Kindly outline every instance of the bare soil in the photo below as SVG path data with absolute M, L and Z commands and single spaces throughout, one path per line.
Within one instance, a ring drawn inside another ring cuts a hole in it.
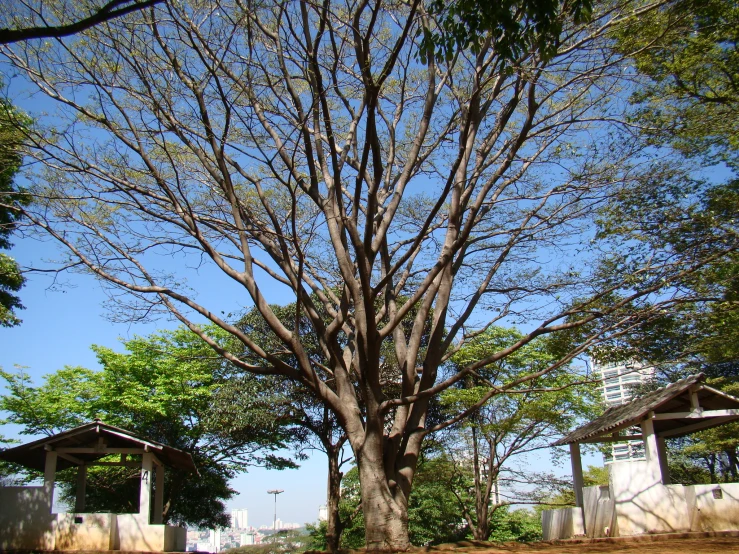
M 465 542 L 441 545 L 419 550 L 421 551 L 442 553 L 450 551 L 463 552 L 470 554 L 506 554 L 510 553 L 523 554 L 582 554 L 597 553 L 602 554 L 623 552 L 645 554 L 716 554 L 730 552 L 739 552 L 739 536 L 720 536 L 716 537 L 688 538 L 665 538 L 661 537 L 657 540 L 646 538 L 639 540 L 623 540 L 615 539 L 595 541 L 564 541 L 532 543 L 528 544 L 512 543 L 497 545 L 475 542 Z

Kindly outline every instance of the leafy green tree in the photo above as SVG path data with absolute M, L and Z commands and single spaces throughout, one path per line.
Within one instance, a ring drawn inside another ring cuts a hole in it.
M 502 542 L 534 542 L 542 539 L 541 515 L 535 511 L 524 509 L 511 509 L 510 506 L 501 506 L 493 512 L 490 525 L 491 532 L 489 537 L 489 541 Z
M 578 0 L 570 2 L 555 0 L 505 0 L 494 2 L 482 2 L 474 0 L 431 0 L 428 4 L 429 11 L 436 17 L 438 27 L 426 31 L 420 50 L 424 56 L 434 56 L 441 60 L 452 57 L 461 47 L 479 53 L 486 43 L 491 44 L 504 60 L 513 61 L 533 47 L 546 58 L 553 56 L 560 45 L 563 23 L 570 17 L 577 23 L 583 23 L 590 15 L 594 3 L 590 0 Z
M 19 207 L 28 203 L 30 199 L 14 182 L 22 161 L 22 150 L 21 146 L 23 129 L 29 125 L 27 118 L 5 99 L 0 99 L 0 250 L 11 248 L 10 236 L 15 229 L 21 213 Z M 20 290 L 25 281 L 15 260 L 0 251 L 0 326 L 10 327 L 21 323 L 15 311 L 23 308 L 19 297 L 14 294 Z
M 9 393 L 0 399 L 0 409 L 9 413 L 7 421 L 24 426 L 22 434 L 35 435 L 59 432 L 100 417 L 107 423 L 123 427 L 143 436 L 190 453 L 200 475 L 171 470 L 166 472 L 163 520 L 171 522 L 206 527 L 230 525 L 224 502 L 235 492 L 227 485 L 230 479 L 253 464 L 277 468 L 294 467 L 294 463 L 277 455 L 276 451 L 286 446 L 291 438 L 288 428 L 292 420 L 284 398 L 255 378 L 240 380 L 238 393 L 223 384 L 232 371 L 223 357 L 214 354 L 211 348 L 185 328 L 124 341 L 125 353 L 118 353 L 109 348 L 93 346 L 103 370 L 98 371 L 68 366 L 45 377 L 43 385 L 33 386 L 26 374 L 1 373 Z M 89 510 L 137 511 L 139 481 L 136 472 L 123 468 L 91 467 L 86 503 Z M 65 498 L 74 498 L 74 475 L 60 475 Z M 211 333 L 226 342 L 227 335 L 212 328 Z
M 739 51 L 739 9 L 735 3 L 718 0 L 678 0 L 665 3 L 629 21 L 614 32 L 618 49 L 632 58 L 637 74 L 632 89 L 631 101 L 637 109 L 631 118 L 640 130 L 638 135 L 646 144 L 672 148 L 682 156 L 675 162 L 688 168 L 682 172 L 672 168 L 654 172 L 654 177 L 615 202 L 603 213 L 603 234 L 627 236 L 631 242 L 645 245 L 641 256 L 660 250 L 670 250 L 677 258 L 698 244 L 709 262 L 682 285 L 716 302 L 709 304 L 686 304 L 669 311 L 655 311 L 646 328 L 635 328 L 634 333 L 624 337 L 625 356 L 644 359 L 663 368 L 674 379 L 685 373 L 701 370 L 716 375 L 739 372 L 739 353 L 736 348 L 739 317 L 739 260 L 735 248 L 727 248 L 739 235 L 736 218 L 739 208 L 739 80 Z M 700 168 L 700 164 L 711 169 L 712 179 L 706 182 L 697 181 L 689 172 Z
M 548 447 L 551 442 L 574 427 L 581 419 L 591 417 L 599 408 L 595 385 L 570 367 L 563 365 L 523 384 L 518 383 L 521 377 L 546 370 L 559 359 L 545 339 L 536 339 L 506 359 L 480 368 L 457 387 L 448 389 L 441 397 L 441 405 L 452 414 L 479 403 L 491 388 L 502 391 L 479 407 L 466 421 L 446 432 L 441 442 L 460 470 L 469 472 L 472 484 L 471 499 L 450 480 L 449 484 L 476 540 L 487 540 L 493 532 L 497 509 L 525 495 L 519 490 L 511 499 L 501 498 L 499 491 L 501 486 L 510 490 L 517 482 L 534 480 L 532 473 L 515 462 L 526 455 Z M 503 349 L 521 339 L 523 334 L 515 329 L 490 327 L 458 351 L 452 359 L 455 364 L 465 365 L 484 357 L 486 352 Z
M 704 158 L 712 162 L 722 161 L 737 169 L 739 146 L 739 54 L 737 47 L 739 40 L 739 7 L 733 2 L 722 0 L 676 0 L 633 18 L 628 24 L 618 28 L 616 35 L 621 52 L 629 53 L 641 78 L 632 99 L 640 108 L 636 118 L 645 128 L 648 138 L 660 144 L 670 144 L 688 156 Z
M 409 531 L 412 544 L 420 546 L 459 541 L 468 535 L 469 529 L 454 491 L 461 488 L 460 481 L 464 479 L 455 468 L 454 461 L 443 455 L 431 457 L 425 454 L 420 463 L 416 483 L 409 504 Z

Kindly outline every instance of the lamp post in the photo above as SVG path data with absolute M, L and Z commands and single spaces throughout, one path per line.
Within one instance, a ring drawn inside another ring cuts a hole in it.
M 277 502 L 277 495 L 283 492 L 285 492 L 282 490 L 273 489 L 275 490 L 267 490 L 268 494 L 274 494 L 274 511 L 273 532 L 273 541 L 276 541 L 276 524 Z

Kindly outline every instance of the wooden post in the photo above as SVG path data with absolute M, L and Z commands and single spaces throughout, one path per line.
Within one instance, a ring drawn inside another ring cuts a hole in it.
M 140 491 L 140 500 L 139 513 L 147 524 L 151 522 L 151 489 L 152 481 L 153 455 L 151 452 L 147 452 L 142 455 L 141 477 L 140 482 L 141 486 Z
M 156 469 L 155 496 L 154 494 L 154 512 L 152 518 L 152 523 L 157 524 L 162 524 L 163 518 L 163 499 L 164 477 L 164 466 L 160 464 L 157 464 Z
M 579 507 L 583 507 L 583 489 L 584 483 L 581 459 L 580 447 L 578 443 L 573 443 L 569 445 L 570 451 L 573 480 L 573 485 L 575 496 L 575 504 Z
M 58 453 L 52 450 L 47 450 L 45 459 L 44 482 L 44 488 L 48 501 L 49 514 L 52 512 L 55 477 Z
M 86 479 L 87 469 L 87 465 L 79 465 L 77 469 L 77 482 L 76 486 L 75 509 L 75 513 L 83 513 L 85 510 Z

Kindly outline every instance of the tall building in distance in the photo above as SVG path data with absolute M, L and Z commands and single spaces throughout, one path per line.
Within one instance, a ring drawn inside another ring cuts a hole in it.
M 328 519 L 328 513 L 327 506 L 323 505 L 320 505 L 318 509 L 318 521 L 327 521 Z
M 608 408 L 629 402 L 632 397 L 632 387 L 652 379 L 654 375 L 654 368 L 644 366 L 636 362 L 598 363 L 593 360 L 593 369 L 602 381 L 601 390 L 604 403 Z M 617 461 L 645 460 L 643 440 L 638 440 L 619 443 L 612 443 L 608 452 L 603 455 L 606 464 Z M 632 434 L 641 434 L 639 430 Z
M 234 509 L 231 513 L 231 529 L 248 529 L 248 513 L 247 509 Z

